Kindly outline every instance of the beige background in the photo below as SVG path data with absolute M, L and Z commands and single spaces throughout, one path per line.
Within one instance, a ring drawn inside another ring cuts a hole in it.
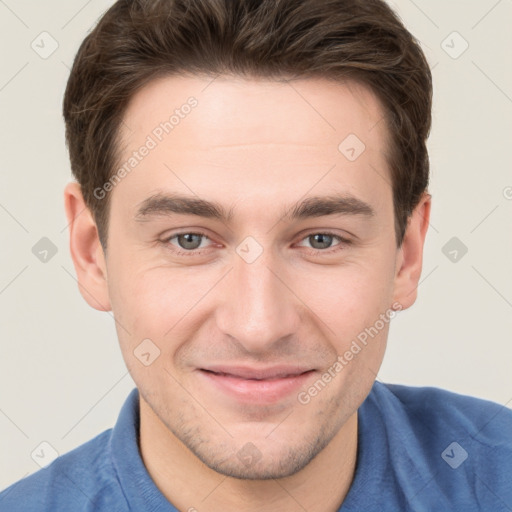
M 103 0 L 32 1 L 0 0 L 0 32 L 2 40 L 2 65 L 0 69 L 1 155 L 0 220 L 3 240 L 0 261 L 1 354 L 0 363 L 0 489 L 40 468 L 30 454 L 41 451 L 63 453 L 81 444 L 115 423 L 120 407 L 134 385 L 120 356 L 112 316 L 92 310 L 80 297 L 68 248 L 68 236 L 62 198 L 63 187 L 71 178 L 61 116 L 62 97 L 72 60 L 83 37 L 111 2 Z M 512 73 L 510 64 L 512 4 L 511 0 L 399 0 L 392 2 L 408 28 L 421 42 L 434 71 L 434 127 L 429 144 L 432 168 L 433 209 L 417 303 L 393 320 L 386 359 L 378 377 L 382 381 L 444 388 L 512 405 L 512 155 Z M 44 264 L 31 250 L 45 236 L 56 246 L 57 253 Z M 442 248 L 455 236 L 469 251 L 453 263 L 453 247 Z

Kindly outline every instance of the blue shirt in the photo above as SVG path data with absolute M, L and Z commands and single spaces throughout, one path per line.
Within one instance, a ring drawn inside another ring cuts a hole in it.
M 493 402 L 478 399 L 431 387 L 414 387 L 376 382 L 370 393 L 359 409 L 357 464 L 353 482 L 339 512 L 460 511 L 510 512 L 512 508 L 512 410 Z M 138 391 L 135 387 L 124 403 L 115 426 L 75 449 L 57 458 L 49 465 L 10 486 L 0 494 L 0 512 L 68 512 L 79 511 L 112 512 L 177 512 L 155 485 L 144 466 L 138 446 L 139 424 Z M 198 499 L 198 504 L 190 504 L 200 512 L 205 512 Z

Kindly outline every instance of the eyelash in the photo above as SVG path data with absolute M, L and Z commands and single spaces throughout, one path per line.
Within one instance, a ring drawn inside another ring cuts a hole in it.
M 320 231 L 318 232 L 313 232 L 303 237 L 300 241 L 303 241 L 311 236 L 319 234 L 331 236 L 337 239 L 340 243 L 333 248 L 321 249 L 304 248 L 309 252 L 310 255 L 319 255 L 320 253 L 331 254 L 336 253 L 339 251 L 344 250 L 345 246 L 351 246 L 352 241 L 339 235 L 329 231 Z M 197 256 L 202 255 L 203 250 L 199 249 L 188 250 L 178 249 L 169 242 L 171 240 L 181 235 L 190 234 L 202 236 L 205 238 L 210 239 L 206 233 L 199 231 L 182 231 L 184 232 L 175 233 L 161 241 L 164 246 L 178 256 Z

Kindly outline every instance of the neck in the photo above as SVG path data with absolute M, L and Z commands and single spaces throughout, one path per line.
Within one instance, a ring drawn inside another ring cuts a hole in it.
M 141 396 L 140 401 L 140 450 L 143 461 L 150 476 L 164 496 L 180 511 L 196 511 L 223 512 L 228 509 L 243 512 L 253 512 L 272 509 L 289 512 L 301 509 L 311 512 L 337 512 L 349 490 L 355 472 L 357 448 L 357 411 L 350 417 L 326 447 L 302 470 L 286 478 L 263 480 L 243 480 L 225 476 L 212 470 L 200 461 L 159 419 Z

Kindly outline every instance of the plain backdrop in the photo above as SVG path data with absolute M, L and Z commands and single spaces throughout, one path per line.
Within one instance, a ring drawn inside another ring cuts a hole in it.
M 1 153 L 0 220 L 3 240 L 0 261 L 1 354 L 0 363 L 0 489 L 40 468 L 34 454 L 44 446 L 47 452 L 65 453 L 114 425 L 122 403 L 134 385 L 122 359 L 111 314 L 93 311 L 80 296 L 68 247 L 68 230 L 63 205 L 63 187 L 72 178 L 65 144 L 61 105 L 69 70 L 80 42 L 111 2 L 104 0 L 59 0 L 37 1 L 1 0 L 0 5 L 0 36 L 2 40 L 2 65 L 0 69 L 0 127 Z M 512 152 L 512 75 L 510 59 L 512 47 L 512 2 L 508 0 L 399 0 L 391 2 L 410 31 L 419 39 L 433 69 L 434 89 L 434 119 L 430 139 L 432 214 L 425 247 L 423 272 L 416 304 L 392 321 L 386 356 L 378 380 L 418 386 L 436 386 L 512 406 Z M 37 256 L 42 237 L 50 240 L 56 252 L 45 263 Z

